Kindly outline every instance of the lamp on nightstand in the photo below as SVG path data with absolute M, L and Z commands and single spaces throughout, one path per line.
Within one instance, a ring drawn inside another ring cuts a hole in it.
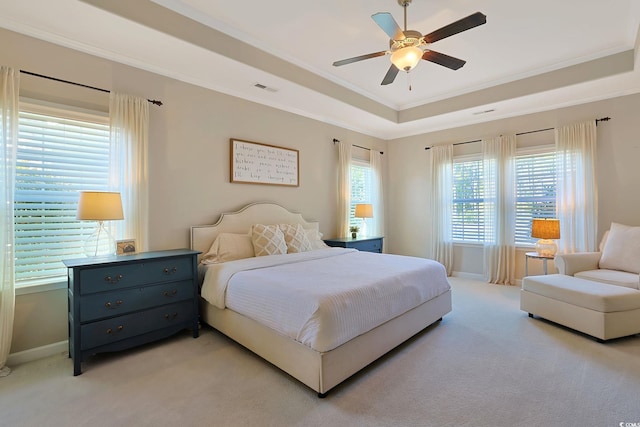
M 362 218 L 362 224 L 361 228 L 363 237 L 367 235 L 366 224 L 366 218 L 373 218 L 373 208 L 372 204 L 355 204 L 355 212 L 354 216 L 358 218 Z
M 91 236 L 85 241 L 85 252 L 87 256 L 95 256 L 115 253 L 115 241 L 104 225 L 104 221 L 115 220 L 123 220 L 123 212 L 120 192 L 109 192 L 81 191 L 78 204 L 77 219 L 89 221 L 98 221 L 98 226 Z
M 531 237 L 536 238 L 540 238 L 536 244 L 536 250 L 539 256 L 546 257 L 553 257 L 557 251 L 557 246 L 553 239 L 560 239 L 560 225 L 558 219 L 548 219 L 544 218 L 542 219 L 532 219 Z

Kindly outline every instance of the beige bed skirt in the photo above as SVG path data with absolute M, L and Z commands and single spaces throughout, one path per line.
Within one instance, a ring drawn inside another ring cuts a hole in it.
M 203 321 L 245 347 L 294 377 L 321 395 L 422 330 L 440 319 L 451 310 L 451 292 L 449 291 L 377 327 L 328 352 L 318 352 L 255 321 L 228 309 L 221 310 L 201 299 L 201 317 Z

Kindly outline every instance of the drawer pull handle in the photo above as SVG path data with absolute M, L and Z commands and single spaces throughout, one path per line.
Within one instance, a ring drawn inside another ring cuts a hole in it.
M 119 325 L 115 331 L 113 329 L 109 328 L 106 330 L 106 333 L 111 335 L 117 333 L 121 332 L 123 329 L 123 325 Z
M 169 321 L 176 319 L 178 315 L 178 313 L 177 312 L 172 315 L 170 314 L 165 314 L 165 319 Z
M 177 272 L 177 267 L 174 266 L 174 267 L 170 269 L 166 267 L 163 269 L 163 273 L 168 275 L 173 274 Z
M 177 295 L 177 289 L 174 289 L 174 290 L 170 292 L 165 290 L 164 292 L 163 290 L 163 295 L 167 297 L 173 297 Z
M 118 274 L 118 275 L 114 277 L 110 276 L 106 276 L 104 279 L 104 281 L 110 284 L 115 284 L 119 282 L 123 277 L 123 275 L 122 274 Z
M 110 302 L 105 303 L 105 307 L 108 309 L 115 309 L 119 307 L 123 302 L 122 300 L 118 300 L 115 302 L 115 306 Z

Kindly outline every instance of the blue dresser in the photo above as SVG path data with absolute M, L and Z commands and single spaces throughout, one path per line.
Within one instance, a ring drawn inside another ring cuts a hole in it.
M 199 335 L 197 272 L 197 251 L 180 249 L 174 250 L 148 252 L 129 255 L 94 257 L 62 261 L 68 267 L 68 295 L 69 353 L 74 365 L 74 375 L 81 374 L 81 363 L 85 357 L 98 353 L 122 350 L 170 336 L 183 329 L 192 329 L 194 339 Z
M 354 248 L 363 251 L 379 253 L 382 253 L 383 241 L 383 237 L 364 237 L 360 238 L 340 238 L 323 240 L 328 246 L 348 248 Z

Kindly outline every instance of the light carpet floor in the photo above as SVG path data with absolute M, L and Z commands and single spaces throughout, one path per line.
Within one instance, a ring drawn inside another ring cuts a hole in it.
M 629 337 L 601 344 L 581 334 L 540 319 L 531 319 L 519 309 L 519 288 L 492 285 L 453 277 L 453 311 L 437 323 L 334 389 L 323 399 L 293 378 L 206 326 L 197 340 L 185 332 L 167 340 L 123 352 L 95 356 L 84 364 L 82 376 L 73 377 L 71 360 L 64 353 L 14 367 L 11 375 L 0 379 L 0 426 L 457 426 L 601 426 L 640 425 L 640 336 Z

